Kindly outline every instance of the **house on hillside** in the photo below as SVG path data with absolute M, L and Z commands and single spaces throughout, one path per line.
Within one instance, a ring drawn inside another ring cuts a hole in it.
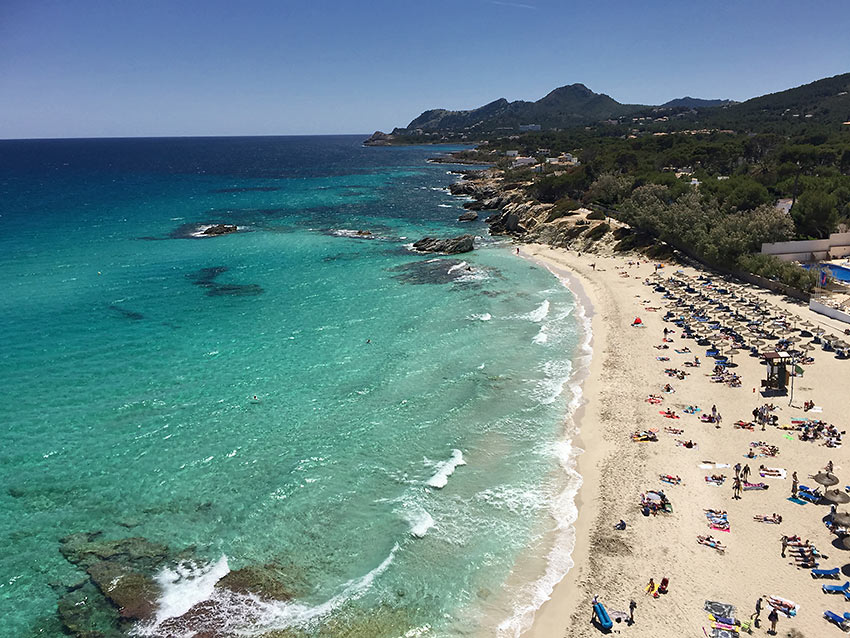
M 512 168 L 516 168 L 526 166 L 531 166 L 537 163 L 537 161 L 534 157 L 519 156 L 514 159 L 512 163 Z

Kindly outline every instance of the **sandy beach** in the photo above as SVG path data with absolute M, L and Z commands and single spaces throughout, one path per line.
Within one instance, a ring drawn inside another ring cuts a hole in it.
M 735 618 L 746 621 L 754 614 L 758 598 L 764 597 L 756 636 L 770 628 L 768 596 L 784 598 L 798 605 L 794 616 L 779 615 L 777 634 L 797 636 L 837 636 L 843 632 L 822 617 L 826 609 L 842 614 L 850 609 L 842 594 L 823 594 L 821 584 L 844 584 L 850 569 L 844 567 L 836 580 L 815 580 L 809 568 L 798 567 L 791 550 L 782 558 L 782 535 L 807 538 L 823 556 L 817 558 L 820 568 L 843 568 L 850 556 L 824 522 L 831 509 L 825 502 L 800 504 L 790 501 L 793 471 L 803 486 L 820 487 L 810 477 L 832 461 L 840 490 L 850 483 L 850 463 L 847 446 L 836 448 L 824 446 L 824 440 L 800 441 L 799 431 L 780 429 L 798 418 L 822 419 L 842 430 L 850 404 L 850 395 L 843 386 L 850 377 L 850 362 L 817 348 L 808 353 L 815 359 L 795 381 L 792 403 L 787 395 L 764 398 L 759 391 L 766 367 L 744 350 L 735 356 L 732 371 L 741 377 L 740 388 L 710 380 L 714 362 L 694 339 L 682 339 L 682 329 L 664 320 L 666 299 L 643 281 L 655 271 L 651 262 L 628 266 L 636 257 L 582 254 L 540 245 L 524 245 L 521 253 L 576 281 L 592 307 L 593 355 L 583 391 L 585 403 L 581 412 L 578 469 L 584 480 L 578 496 L 577 542 L 572 557 L 576 565 L 559 584 L 524 636 L 531 638 L 595 636 L 603 633 L 591 622 L 593 597 L 597 595 L 609 612 L 628 612 L 630 601 L 635 601 L 634 623 L 614 622 L 614 632 L 635 636 L 701 636 L 713 633 L 705 601 L 733 604 Z M 750 294 L 840 336 L 846 326 L 808 310 L 804 304 L 749 286 Z M 659 489 L 669 498 L 673 513 L 643 516 L 640 495 Z M 779 427 L 755 425 L 754 431 L 733 426 L 738 421 L 753 421 L 753 409 L 772 402 Z M 740 500 L 733 499 L 734 465 L 748 465 L 750 483 L 765 483 L 769 489 L 743 491 Z M 724 511 L 729 530 L 710 528 L 705 509 Z M 666 278 L 675 273 L 697 278 L 697 269 L 667 264 L 660 272 Z M 651 577 L 656 584 L 669 578 L 668 593 L 653 597 L 644 591 Z M 711 535 L 726 548 L 723 553 L 697 542 L 697 537 Z M 657 442 L 633 442 L 632 433 L 654 429 Z M 700 422 L 700 415 L 711 414 L 713 405 L 722 416 L 721 424 Z M 754 515 L 781 515 L 781 525 L 756 521 Z M 785 478 L 759 475 L 761 466 L 780 469 Z M 756 454 L 778 447 L 778 455 L 747 458 L 751 449 Z M 706 482 L 706 475 L 726 475 L 722 486 Z M 667 367 L 688 373 L 683 379 L 667 377 Z M 663 474 L 681 478 L 679 485 L 660 481 Z M 682 412 L 690 404 L 702 410 L 694 415 Z M 812 400 L 817 408 L 804 413 L 804 401 Z M 666 418 L 659 411 L 672 409 L 679 418 Z M 659 404 L 646 402 L 650 393 L 662 397 Z M 701 367 L 686 367 L 696 354 Z M 622 519 L 628 524 L 624 531 L 613 528 Z M 665 327 L 672 331 L 666 344 L 662 341 Z M 641 318 L 643 327 L 631 327 L 636 316 Z M 760 350 L 772 349 L 776 342 L 768 341 Z M 661 392 L 668 382 L 676 392 Z M 686 447 L 677 442 L 694 442 L 696 447 Z M 758 441 L 769 447 L 750 446 Z

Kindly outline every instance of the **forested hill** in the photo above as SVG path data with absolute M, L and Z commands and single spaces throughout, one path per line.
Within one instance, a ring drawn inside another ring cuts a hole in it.
M 839 124 L 850 120 L 850 73 L 845 73 L 787 90 L 758 97 L 723 108 L 706 110 L 702 113 L 709 122 L 738 129 L 769 122 L 782 122 L 809 121 L 822 124 Z
M 519 101 L 509 102 L 503 98 L 476 109 L 456 111 L 436 109 L 426 111 L 416 118 L 406 127 L 408 131 L 420 130 L 424 132 L 451 131 L 467 131 L 477 134 L 491 133 L 500 129 L 518 129 L 524 125 L 539 125 L 542 129 L 560 128 L 584 124 L 621 116 L 647 108 L 641 105 L 622 104 L 605 94 L 597 94 L 582 84 L 575 84 L 557 88 L 536 102 Z
M 661 107 L 676 107 L 699 108 L 703 108 L 727 105 L 734 104 L 735 102 L 731 100 L 717 99 L 703 99 L 687 96 L 685 97 L 671 100 L 661 105 Z

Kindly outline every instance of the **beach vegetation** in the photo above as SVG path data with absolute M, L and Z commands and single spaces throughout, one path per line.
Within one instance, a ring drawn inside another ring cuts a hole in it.
M 602 222 L 594 226 L 584 234 L 585 238 L 591 241 L 597 241 L 610 231 L 610 225 L 604 222 Z

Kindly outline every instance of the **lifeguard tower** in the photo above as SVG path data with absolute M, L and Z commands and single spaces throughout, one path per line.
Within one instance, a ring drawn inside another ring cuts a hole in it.
M 787 389 L 791 375 L 792 358 L 791 355 L 784 351 L 782 352 L 766 352 L 761 355 L 766 362 L 766 378 L 761 381 L 762 390 L 764 394 L 787 394 Z

